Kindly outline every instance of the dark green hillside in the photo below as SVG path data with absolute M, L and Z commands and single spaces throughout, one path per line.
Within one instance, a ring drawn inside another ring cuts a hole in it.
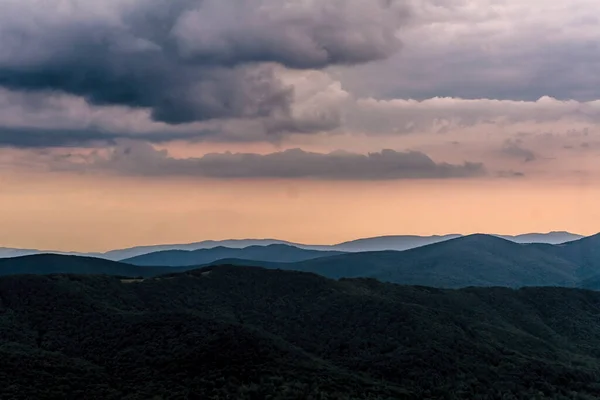
M 41 254 L 11 258 L 0 259 L 0 276 L 24 274 L 85 274 L 108 275 L 131 277 L 143 277 L 160 275 L 174 271 L 173 269 L 166 267 L 141 267 L 107 260 L 98 258 L 49 254 Z M 183 271 L 190 268 L 180 268 L 175 271 Z
M 350 253 L 336 256 L 324 257 L 301 262 L 285 263 L 281 263 L 251 260 L 245 259 L 222 259 L 203 265 L 205 266 L 229 264 L 243 266 L 257 266 L 270 269 L 279 269 L 315 273 L 332 279 L 362 277 L 367 277 L 380 270 L 389 268 L 391 266 L 396 265 L 403 252 L 393 251 L 379 251 L 374 252 Z
M 497 288 L 476 288 L 447 290 L 386 284 L 369 279 L 333 281 L 311 274 L 229 266 L 222 266 L 142 280 L 130 280 L 98 276 L 11 276 L 0 279 L 0 399 L 402 399 L 594 399 L 600 397 L 600 293 L 575 289 L 531 288 L 516 290 Z
M 265 246 L 251 246 L 243 248 L 230 248 L 221 246 L 213 248 L 190 251 L 180 250 L 171 250 L 155 252 L 123 260 L 121 262 L 142 266 L 182 266 L 201 265 L 211 263 L 218 260 L 231 258 L 270 262 L 295 262 L 335 255 L 344 254 L 340 251 L 327 251 L 309 250 L 283 244 L 274 244 Z

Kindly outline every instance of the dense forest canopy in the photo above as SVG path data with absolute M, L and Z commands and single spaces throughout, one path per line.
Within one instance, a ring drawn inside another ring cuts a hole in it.
M 595 399 L 600 395 L 600 293 L 578 289 L 554 288 L 471 288 L 448 290 L 381 283 L 371 279 L 330 280 L 313 274 L 233 266 L 219 266 L 159 277 L 139 279 L 87 275 L 8 276 L 0 279 L 0 398 L 5 399 L 346 399 L 543 399 Z

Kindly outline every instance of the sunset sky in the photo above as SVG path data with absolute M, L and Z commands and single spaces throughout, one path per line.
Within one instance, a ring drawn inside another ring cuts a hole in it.
M 592 0 L 158 0 L 2 0 L 0 8 L 0 247 L 95 251 L 139 245 L 233 238 L 276 238 L 308 243 L 332 243 L 368 236 L 395 234 L 497 233 L 510 234 L 564 230 L 587 235 L 600 231 L 600 2 Z

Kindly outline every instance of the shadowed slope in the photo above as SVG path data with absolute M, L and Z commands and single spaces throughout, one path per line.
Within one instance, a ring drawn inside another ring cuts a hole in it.
M 231 266 L 223 266 L 126 283 L 116 278 L 93 276 L 21 276 L 0 278 L 0 398 L 57 398 L 116 399 L 180 398 L 291 399 L 489 399 L 592 399 L 600 395 L 600 341 L 600 293 L 575 289 L 535 288 L 516 290 L 497 288 L 470 288 L 457 291 L 383 284 L 370 279 L 333 281 L 311 274 Z
M 166 273 L 173 272 L 173 268 L 163 267 L 141 267 L 107 260 L 96 258 L 47 254 L 39 254 L 13 258 L 0 259 L 0 276 L 5 275 L 30 274 L 55 274 L 62 273 L 108 275 L 122 276 L 131 277 L 160 275 Z M 183 271 L 190 268 L 183 268 L 176 271 Z
M 473 235 L 403 252 L 396 265 L 371 275 L 384 281 L 445 287 L 484 286 L 505 286 L 509 287 L 532 286 L 575 286 L 578 280 L 577 276 L 578 266 L 568 261 L 531 246 L 517 244 L 507 240 L 487 235 Z
M 578 273 L 580 277 L 585 279 L 600 274 L 600 234 L 591 236 L 575 241 L 556 246 L 556 254 L 580 266 Z

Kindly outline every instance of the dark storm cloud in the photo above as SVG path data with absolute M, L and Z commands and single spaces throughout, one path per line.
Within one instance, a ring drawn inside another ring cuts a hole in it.
M 116 133 L 96 130 L 54 129 L 26 128 L 6 128 L 0 127 L 0 147 L 29 148 L 74 147 L 80 147 L 93 146 L 99 144 L 115 144 L 122 139 L 132 139 L 132 134 Z M 136 133 L 133 138 L 153 143 L 163 143 L 178 140 L 194 141 L 207 137 L 216 135 L 219 133 L 209 130 L 204 130 L 194 133 L 176 133 L 172 132 L 158 133 Z
M 271 62 L 291 68 L 321 68 L 338 64 L 356 64 L 385 58 L 398 49 L 397 29 L 405 17 L 405 9 L 392 0 L 357 0 L 305 1 L 265 0 L 238 1 L 234 0 L 156 0 L 142 1 L 108 0 L 100 9 L 89 2 L 61 2 L 54 0 L 42 4 L 26 0 L 18 2 L 11 1 L 4 5 L 0 19 L 0 86 L 13 90 L 58 91 L 81 96 L 96 105 L 121 105 L 151 109 L 154 119 L 172 124 L 228 118 L 255 118 L 286 115 L 293 100 L 293 90 L 279 81 Z
M 53 167 L 57 169 L 70 170 L 110 172 L 116 174 L 154 177 L 161 176 L 173 176 L 207 178 L 232 179 L 268 178 L 342 180 L 379 180 L 463 178 L 486 175 L 483 164 L 467 162 L 460 164 L 437 163 L 423 153 L 414 151 L 402 152 L 386 150 L 365 155 L 340 151 L 328 153 L 315 153 L 294 149 L 269 154 L 213 153 L 199 158 L 177 159 L 170 157 L 166 151 L 158 150 L 147 144 L 139 142 L 119 145 L 107 154 L 95 154 L 88 156 L 59 157 L 54 160 Z
M 118 138 L 118 136 L 109 133 L 88 131 L 51 130 L 35 128 L 28 129 L 26 128 L 0 128 L 0 147 L 31 148 L 60 147 L 72 147 L 81 145 L 98 141 L 110 141 Z

